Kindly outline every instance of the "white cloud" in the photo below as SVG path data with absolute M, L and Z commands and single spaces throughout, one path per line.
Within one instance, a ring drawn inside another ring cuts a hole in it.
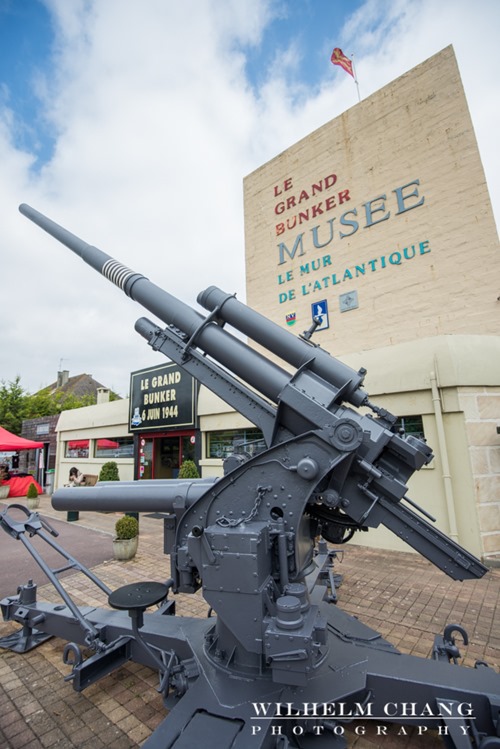
M 85 371 L 126 395 L 130 371 L 162 361 L 133 330 L 134 319 L 146 313 L 79 260 L 17 213 L 17 203 L 26 202 L 191 304 L 204 286 L 214 283 L 244 299 L 243 176 L 358 101 L 350 76 L 333 76 L 328 62 L 324 79 L 313 91 L 288 89 L 282 69 L 275 68 L 260 91 L 253 90 L 245 77 L 243 44 L 258 44 L 264 28 L 279 8 L 263 0 L 186 0 L 182 4 L 153 0 L 141 4 L 130 0 L 83 1 L 49 0 L 58 31 L 53 78 L 38 82 L 56 138 L 55 155 L 37 176 L 30 172 L 32 157 L 14 150 L 10 129 L 14 126 L 6 111 L 0 113 L 0 203 L 2 207 L 3 305 L 5 312 L 0 341 L 3 357 L 0 378 L 10 380 L 20 373 L 23 385 L 32 391 L 54 380 L 59 363 L 73 374 Z M 494 201 L 499 202 L 495 139 L 498 131 L 498 83 L 494 76 L 495 38 L 500 6 L 494 1 L 480 0 L 473 7 L 461 0 L 398 0 L 368 0 L 343 30 L 343 45 L 354 52 L 362 96 L 366 96 L 452 42 L 455 46 Z M 293 64 L 294 39 L 289 40 L 290 57 L 281 58 L 284 66 Z

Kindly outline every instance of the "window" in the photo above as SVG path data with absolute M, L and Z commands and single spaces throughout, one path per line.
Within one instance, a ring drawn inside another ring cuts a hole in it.
M 425 439 L 423 424 L 423 420 L 421 416 L 403 416 L 398 418 L 394 426 L 394 431 L 403 430 L 406 435 L 411 435 L 420 439 Z
M 133 437 L 113 437 L 111 438 L 100 438 L 95 441 L 95 458 L 102 458 L 106 459 L 111 458 L 133 458 Z
M 89 439 L 81 439 L 79 440 L 71 440 L 66 442 L 65 457 L 68 458 L 89 458 Z
M 215 458 L 224 459 L 231 454 L 242 451 L 253 455 L 265 448 L 265 444 L 262 432 L 258 429 L 252 428 L 247 429 L 208 432 L 206 436 L 207 440 L 207 448 L 206 452 L 207 458 Z

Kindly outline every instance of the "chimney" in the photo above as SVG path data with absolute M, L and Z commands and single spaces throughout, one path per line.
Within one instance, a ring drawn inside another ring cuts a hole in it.
M 69 370 L 62 370 L 64 371 L 59 371 L 57 374 L 57 388 L 60 388 L 67 384 L 69 377 Z
M 109 402 L 110 394 L 110 390 L 106 388 L 102 387 L 101 388 L 97 388 L 96 399 L 96 403 L 98 404 L 102 404 L 108 402 Z

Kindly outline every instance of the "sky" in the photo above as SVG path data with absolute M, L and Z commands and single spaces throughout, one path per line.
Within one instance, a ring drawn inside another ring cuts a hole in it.
M 148 313 L 17 211 L 24 202 L 197 308 L 197 293 L 213 283 L 245 301 L 243 178 L 320 126 L 358 104 L 358 90 L 351 76 L 329 61 L 333 47 L 340 47 L 354 62 L 362 100 L 447 46 L 454 45 L 498 225 L 500 101 L 499 53 L 500 7 L 498 0 L 297 0 L 67 0 L 0 0 L 0 246 L 3 318 L 0 327 L 0 380 L 7 384 L 19 376 L 22 387 L 32 393 L 54 382 L 59 369 L 68 369 L 71 376 L 85 372 L 123 396 L 128 396 L 131 372 L 165 362 L 134 330 L 134 320 Z

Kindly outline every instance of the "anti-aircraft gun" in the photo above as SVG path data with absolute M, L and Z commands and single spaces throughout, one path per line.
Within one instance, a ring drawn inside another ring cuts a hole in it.
M 356 531 L 384 525 L 455 580 L 480 578 L 488 568 L 428 522 L 431 518 L 406 496 L 408 478 L 434 457 L 426 442 L 398 432 L 393 415 L 371 403 L 363 387 L 365 370 L 354 371 L 311 342 L 308 335 L 296 337 L 214 286 L 204 290 L 197 301 L 209 314 L 201 314 L 25 204 L 19 210 L 161 320 L 163 326 L 141 317 L 134 326 L 154 350 L 160 351 L 256 425 L 264 435 L 266 449 L 256 454 L 237 453 L 228 460 L 220 479 L 102 483 L 81 493 L 61 488 L 53 494 L 53 507 L 62 510 L 160 511 L 168 514 L 166 547 L 171 559 L 171 578 L 165 583 L 139 582 L 113 592 L 97 580 L 114 611 L 96 609 L 84 613 L 61 591 L 71 613 L 38 601 L 29 585 L 2 601 L 3 615 L 24 625 L 15 649 L 29 649 L 39 637 L 55 634 L 70 641 L 65 652 L 74 688 L 80 691 L 132 658 L 158 670 L 168 716 L 143 746 L 153 749 L 190 747 L 202 742 L 209 747 L 287 747 L 310 738 L 315 746 L 346 746 L 335 727 L 347 719 L 379 716 L 397 723 L 407 723 L 407 714 L 386 715 L 386 703 L 411 703 L 421 725 L 444 728 L 449 746 L 488 749 L 500 746 L 500 677 L 488 667 L 469 669 L 453 665 L 458 652 L 453 635 L 457 627 L 451 625 L 436 639 L 432 660 L 403 655 L 377 633 L 335 607 L 329 543 L 338 544 L 350 539 Z M 174 616 L 172 593 L 193 593 L 201 589 L 213 615 L 206 620 Z M 3 529 L 26 544 L 25 532 L 48 538 L 36 513 L 17 525 L 6 510 L 0 518 Z M 273 354 L 273 362 L 227 330 L 230 325 Z M 94 654 L 83 660 L 81 644 L 91 648 Z M 157 603 L 158 611 L 144 613 Z

